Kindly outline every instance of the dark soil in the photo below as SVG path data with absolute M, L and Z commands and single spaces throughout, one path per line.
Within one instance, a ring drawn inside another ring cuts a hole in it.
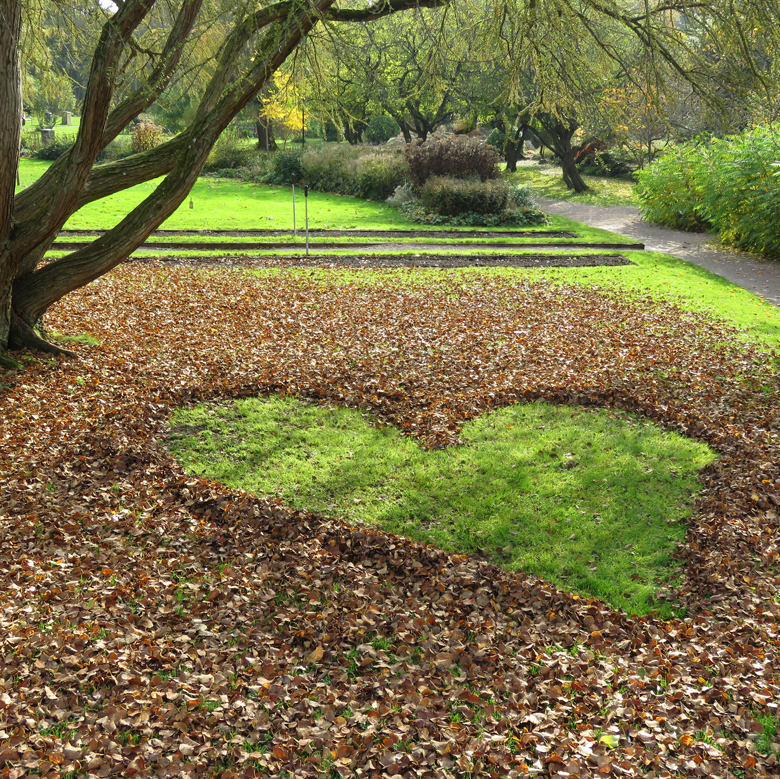
M 568 238 L 576 237 L 577 233 L 555 230 L 463 230 L 453 229 L 419 230 L 392 229 L 386 230 L 369 230 L 353 229 L 345 230 L 319 229 L 309 230 L 309 235 L 332 237 L 354 236 L 359 237 L 404 237 L 417 238 L 421 237 L 434 238 L 463 237 L 468 238 L 491 237 L 545 237 Z M 240 237 L 293 235 L 293 230 L 277 229 L 222 230 L 191 230 L 187 229 L 177 230 L 162 229 L 155 231 L 154 235 L 166 236 L 175 235 L 230 236 Z M 101 235 L 107 231 L 99 230 L 74 229 L 76 230 L 61 230 L 60 236 L 76 236 Z M 298 235 L 302 236 L 305 231 L 298 229 Z
M 130 258 L 127 262 L 154 263 L 162 261 L 175 264 L 196 265 L 219 265 L 265 267 L 347 267 L 370 268 L 416 267 L 429 268 L 496 267 L 530 268 L 535 267 L 578 267 L 635 265 L 632 261 L 621 255 L 581 255 L 545 254 L 523 255 L 447 255 L 425 254 L 383 254 L 379 255 L 278 256 L 232 256 L 220 257 L 178 256 L 141 258 L 137 257 Z

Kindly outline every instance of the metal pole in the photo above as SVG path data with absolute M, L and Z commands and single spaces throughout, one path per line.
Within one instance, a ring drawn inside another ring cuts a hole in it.
M 295 190 L 295 174 L 292 177 L 292 202 L 293 224 L 293 229 L 294 237 L 297 237 L 296 218 L 296 213 Z
M 302 148 L 305 148 L 305 101 L 302 101 Z
M 309 257 L 309 235 L 308 212 L 308 192 L 309 188 L 307 184 L 304 185 L 305 207 L 305 218 L 306 240 L 306 256 Z

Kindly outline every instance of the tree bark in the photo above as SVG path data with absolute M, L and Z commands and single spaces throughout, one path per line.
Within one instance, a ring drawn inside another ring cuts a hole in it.
M 537 115 L 538 125 L 534 126 L 535 133 L 543 145 L 559 158 L 562 168 L 562 175 L 564 182 L 568 188 L 580 193 L 589 190 L 587 185 L 582 178 L 576 166 L 575 155 L 572 145 L 572 139 L 579 126 L 575 120 L 569 120 L 563 121 L 558 115 L 545 113 Z
M 258 140 L 257 148 L 264 151 L 272 152 L 277 150 L 277 146 L 273 132 L 272 121 L 261 115 L 257 117 L 256 128 Z
M 12 208 L 20 150 L 22 119 L 21 69 L 19 47 L 22 19 L 21 0 L 0 0 L 0 96 L 0 365 L 9 367 L 15 364 L 4 353 L 10 335 L 12 311 L 11 284 L 19 266 L 11 260 L 11 238 L 14 222 Z
M 577 168 L 574 149 L 570 148 L 560 156 L 562 171 L 564 182 L 568 188 L 573 190 L 578 193 L 588 191 L 588 187 Z

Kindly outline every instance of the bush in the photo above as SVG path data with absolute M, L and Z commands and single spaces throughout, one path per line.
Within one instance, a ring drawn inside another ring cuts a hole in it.
M 577 166 L 580 173 L 584 175 L 588 175 L 604 177 L 611 177 L 624 176 L 631 173 L 630 167 L 623 161 L 617 158 L 605 151 L 601 151 L 590 157 L 584 159 Z
M 464 178 L 477 177 L 482 181 L 498 178 L 499 174 L 497 164 L 502 158 L 495 147 L 483 144 L 479 140 L 465 137 L 450 136 L 443 139 L 430 139 L 425 142 L 416 141 L 404 147 L 403 152 L 407 165 L 407 175 L 417 189 L 421 188 L 427 180 L 433 177 L 447 177 Z
M 303 176 L 301 161 L 303 156 L 303 151 L 300 149 L 282 149 L 272 154 L 271 159 L 270 169 L 263 177 L 263 183 L 291 185 L 294 177 L 296 182 L 302 182 Z
M 163 134 L 163 128 L 151 122 L 142 122 L 137 124 L 132 128 L 131 135 L 131 149 L 135 153 L 152 150 L 162 142 Z
M 667 226 L 690 230 L 713 228 L 720 234 L 721 240 L 738 248 L 772 257 L 780 257 L 780 232 L 777 228 L 780 211 L 780 166 L 780 127 L 759 127 L 738 135 L 720 139 L 700 139 L 678 146 L 639 174 L 640 185 L 638 192 L 646 218 Z
M 373 144 L 384 144 L 399 133 L 400 128 L 396 121 L 391 117 L 386 115 L 378 115 L 372 117 L 369 121 L 368 126 L 365 132 L 367 140 Z
M 485 143 L 494 147 L 500 152 L 504 149 L 506 137 L 504 132 L 498 128 L 493 128 L 486 138 Z
M 222 136 L 212 150 L 203 169 L 206 172 L 233 170 L 241 168 L 257 168 L 259 158 L 265 153 L 247 144 L 245 139 L 239 139 L 238 134 L 234 133 L 228 136 Z
M 420 191 L 419 199 L 409 189 L 397 191 L 389 202 L 399 205 L 399 211 L 411 220 L 426 224 L 446 224 L 464 226 L 487 226 L 510 225 L 521 226 L 545 224 L 549 221 L 546 215 L 535 209 L 532 192 L 528 187 L 514 187 L 504 180 L 484 182 L 443 177 L 430 178 Z
M 131 141 L 129 137 L 120 135 L 106 146 L 98 155 L 96 161 L 100 163 L 117 161 L 133 154 L 131 146 Z
M 408 183 L 405 183 L 396 187 L 392 195 L 386 198 L 385 202 L 391 206 L 400 209 L 410 204 L 416 203 L 417 199 L 411 187 Z
M 780 126 L 760 127 L 737 136 L 712 141 L 709 170 L 698 187 L 703 197 L 699 212 L 719 232 L 721 240 L 737 248 L 775 258 L 780 258 L 780 143 Z
M 344 145 L 325 146 L 310 150 L 302 158 L 302 171 L 305 181 L 316 190 L 348 195 L 377 200 L 385 200 L 405 179 L 405 169 L 403 161 L 397 152 L 378 151 L 359 146 Z
M 491 181 L 467 180 L 449 177 L 437 176 L 428 179 L 420 189 L 420 201 L 427 211 L 447 216 L 456 216 L 466 212 L 482 214 L 498 214 L 507 209 L 509 201 L 510 188 L 505 181 Z
M 701 140 L 678 146 L 658 159 L 653 165 L 638 173 L 639 183 L 637 192 L 646 219 L 675 229 L 699 232 L 709 229 L 710 223 L 700 212 L 702 198 L 699 188 L 709 164 L 707 159 L 709 151 L 706 143 Z
M 40 147 L 34 154 L 35 158 L 40 160 L 53 161 L 57 159 L 63 154 L 70 150 L 73 145 L 73 141 L 56 141 L 54 142 Z
M 397 187 L 404 183 L 406 175 L 406 169 L 403 161 L 398 153 L 365 153 L 357 158 L 355 165 L 354 194 L 359 197 L 374 200 L 384 200 L 393 194 Z
M 309 185 L 315 190 L 343 194 L 354 194 L 355 167 L 357 159 L 364 150 L 358 147 L 350 146 L 346 144 L 336 144 L 312 148 L 303 155 L 302 162 L 302 174 Z

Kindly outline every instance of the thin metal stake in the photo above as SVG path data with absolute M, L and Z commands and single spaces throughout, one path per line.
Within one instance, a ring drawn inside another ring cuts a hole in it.
M 308 211 L 308 192 L 309 188 L 307 184 L 304 185 L 305 207 L 305 218 L 306 240 L 306 256 L 309 257 L 309 234 Z
M 292 201 L 293 223 L 293 229 L 294 237 L 297 237 L 296 218 L 296 213 L 295 190 L 295 177 L 293 174 L 292 179 Z

